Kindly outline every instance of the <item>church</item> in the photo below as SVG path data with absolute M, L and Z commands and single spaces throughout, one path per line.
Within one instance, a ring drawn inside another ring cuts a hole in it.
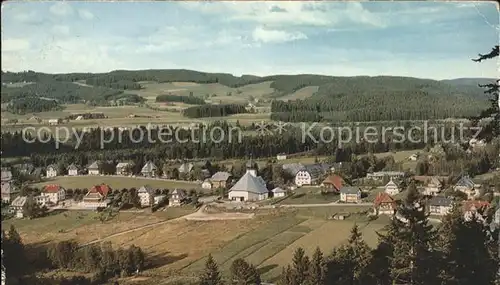
M 257 165 L 251 160 L 249 160 L 246 165 L 246 172 L 234 185 L 228 192 L 229 199 L 233 201 L 257 201 L 264 200 L 268 198 L 269 192 L 266 186 L 266 182 L 259 176 L 257 176 Z

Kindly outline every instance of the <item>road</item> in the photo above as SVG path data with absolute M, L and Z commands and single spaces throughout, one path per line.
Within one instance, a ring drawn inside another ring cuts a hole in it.
M 373 206 L 373 203 L 355 203 L 357 204 L 351 203 L 353 204 L 349 203 L 342 204 L 344 203 L 331 202 L 333 203 L 313 204 L 284 204 L 276 206 L 277 207 L 299 208 L 318 207 L 347 207 L 366 206 Z

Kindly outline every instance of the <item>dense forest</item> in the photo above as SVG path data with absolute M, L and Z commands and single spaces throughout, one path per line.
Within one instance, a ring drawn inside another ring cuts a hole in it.
M 234 114 L 247 113 L 245 106 L 240 104 L 221 104 L 219 105 L 210 105 L 194 106 L 183 110 L 183 115 L 190 118 L 214 117 L 222 117 L 232 115 Z
M 205 100 L 201 98 L 192 96 L 193 95 L 187 96 L 182 96 L 170 94 L 165 94 L 161 95 L 156 96 L 156 102 L 179 102 L 188 104 L 199 105 L 203 105 L 205 104 Z
M 23 98 L 14 99 L 7 105 L 6 110 L 12 113 L 16 114 L 20 114 L 22 115 L 28 113 L 37 112 L 43 112 L 59 110 L 63 109 L 61 105 L 56 100 L 52 99 L 46 99 L 38 97 L 21 97 Z
M 363 77 L 337 78 L 320 86 L 318 92 L 308 99 L 284 102 L 280 101 L 273 101 L 271 108 L 273 120 L 298 122 L 303 121 L 354 121 L 407 120 L 420 120 L 470 117 L 484 109 L 488 102 L 478 86 L 465 86 L 459 87 L 436 81 L 411 78 L 395 77 L 384 77 Z

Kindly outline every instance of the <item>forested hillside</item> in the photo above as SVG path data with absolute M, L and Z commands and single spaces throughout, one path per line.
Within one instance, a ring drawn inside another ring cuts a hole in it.
M 120 70 L 107 73 L 95 73 L 45 74 L 31 71 L 18 73 L 2 72 L 2 83 L 35 82 L 21 87 L 2 87 L 2 102 L 9 102 L 14 99 L 29 97 L 44 97 L 58 99 L 60 103 L 91 102 L 98 104 L 105 104 L 110 101 L 122 100 L 128 102 L 139 102 L 143 99 L 136 95 L 123 94 L 123 90 L 142 89 L 140 82 L 148 81 L 161 82 L 173 82 L 216 83 L 230 87 L 239 87 L 250 84 L 271 81 L 270 87 L 276 90 L 270 96 L 276 99 L 308 86 L 319 86 L 318 92 L 303 101 L 272 102 L 272 119 L 287 121 L 359 121 L 436 119 L 469 117 L 476 115 L 487 106 L 487 98 L 477 84 L 486 82 L 490 79 L 475 79 L 467 78 L 440 81 L 407 77 L 385 76 L 367 77 L 369 76 L 343 77 L 305 74 L 293 75 L 275 75 L 263 77 L 248 75 L 239 77 L 223 73 L 207 73 L 189 70 L 149 70 L 131 71 Z M 83 83 L 91 86 L 82 86 Z

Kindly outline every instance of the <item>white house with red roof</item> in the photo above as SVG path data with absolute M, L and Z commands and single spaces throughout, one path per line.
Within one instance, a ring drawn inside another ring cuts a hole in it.
M 65 196 L 66 192 L 65 190 L 62 186 L 55 184 L 49 184 L 44 187 L 41 196 L 44 196 L 48 197 L 49 202 L 56 204 L 57 204 L 61 201 L 63 201 L 67 198 Z
M 107 198 L 108 194 L 111 192 L 111 188 L 107 185 L 106 184 L 102 184 L 100 185 L 96 185 L 91 188 L 83 198 L 83 205 L 87 208 L 91 208 L 95 209 L 101 207 L 105 207 L 109 204 L 109 200 Z

